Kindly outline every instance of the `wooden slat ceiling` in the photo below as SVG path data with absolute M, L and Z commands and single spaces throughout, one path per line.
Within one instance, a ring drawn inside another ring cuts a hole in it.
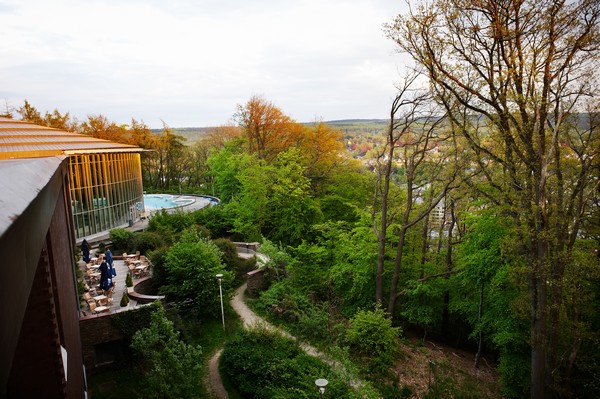
M 142 152 L 141 148 L 135 146 L 99 139 L 86 135 L 69 132 L 37 125 L 22 121 L 16 121 L 11 119 L 0 117 L 0 159 L 41 157 L 66 155 L 66 153 L 75 154 L 79 151 L 83 153 L 130 152 Z

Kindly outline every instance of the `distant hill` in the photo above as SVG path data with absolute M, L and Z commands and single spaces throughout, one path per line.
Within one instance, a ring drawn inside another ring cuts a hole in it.
M 388 120 L 382 119 L 349 119 L 345 120 L 340 120 L 326 121 L 325 123 L 334 127 L 340 130 L 344 136 L 345 139 L 352 139 L 361 137 L 363 138 L 380 135 L 386 128 L 388 124 Z
M 191 145 L 200 140 L 213 128 L 211 127 L 185 127 L 183 128 L 171 128 L 172 133 L 183 137 L 186 139 L 185 142 L 186 145 Z M 151 129 L 152 132 L 157 134 L 162 132 L 164 129 Z
M 386 128 L 388 121 L 384 119 L 347 119 L 341 120 L 324 121 L 325 124 L 330 125 L 342 131 L 345 138 L 351 138 L 359 136 L 369 136 L 378 134 Z M 185 138 L 185 145 L 191 145 L 200 140 L 213 128 L 211 127 L 184 127 L 182 128 L 171 128 L 172 132 Z M 163 129 L 151 129 L 152 132 L 157 134 L 163 131 Z M 311 125 L 315 122 L 305 122 L 304 125 Z

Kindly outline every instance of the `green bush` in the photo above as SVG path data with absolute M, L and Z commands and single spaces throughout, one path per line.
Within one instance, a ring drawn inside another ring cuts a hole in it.
M 137 331 L 148 326 L 150 323 L 151 317 L 151 313 L 155 311 L 160 304 L 158 301 L 149 306 L 137 307 L 126 312 L 117 313 L 111 314 L 111 323 L 121 334 L 124 338 L 126 342 L 130 343 L 133 336 Z
M 401 331 L 399 327 L 392 327 L 392 321 L 388 318 L 383 310 L 379 307 L 374 311 L 360 310 L 351 320 L 345 338 L 350 347 L 360 355 L 370 358 L 373 366 L 383 371 L 393 364 L 397 350 Z
M 331 337 L 329 329 L 329 313 L 326 308 L 327 304 L 323 304 L 322 307 L 316 307 L 314 306 L 302 313 L 298 321 L 297 329 L 300 335 L 307 338 L 323 340 Z
M 233 222 L 233 218 L 234 216 L 229 213 L 230 211 L 227 207 L 220 205 L 216 205 L 214 206 L 206 207 L 201 210 L 194 212 L 191 214 L 196 224 L 200 224 L 206 227 L 211 233 L 211 237 L 224 237 L 229 236 L 231 231 L 234 229 Z
M 526 354 L 511 353 L 507 351 L 500 354 L 500 361 L 498 367 L 500 374 L 501 390 L 503 395 L 510 398 L 528 397 L 530 386 L 530 372 L 531 368 L 529 359 Z
M 128 287 L 132 287 L 133 285 L 132 276 L 131 278 L 131 273 L 127 273 L 126 280 L 126 286 Z
M 141 365 L 139 375 L 143 382 L 143 392 L 140 392 L 140 397 L 149 398 L 190 398 L 197 397 L 200 390 L 200 375 L 202 367 L 201 347 L 190 345 L 181 340 L 179 332 L 175 329 L 173 324 L 165 315 L 163 307 L 157 303 L 156 309 L 151 315 L 151 322 L 149 326 L 136 332 L 133 337 L 131 347 L 140 359 Z
M 127 293 L 124 293 L 122 297 L 120 302 L 120 306 L 123 307 L 127 306 L 129 302 L 129 299 Z
M 313 306 L 305 294 L 299 292 L 290 286 L 289 280 L 283 280 L 273 284 L 267 291 L 262 293 L 257 303 L 257 305 L 265 311 L 271 313 L 276 317 L 295 322 L 299 320 L 302 314 L 308 313 Z
M 132 240 L 131 247 L 131 252 L 136 251 L 140 251 L 140 253 L 146 255 L 150 251 L 159 248 L 164 245 L 164 240 L 160 235 L 155 232 L 144 231 L 144 232 L 135 233 Z
M 222 284 L 225 294 L 233 279 L 233 273 L 225 270 L 221 260 L 221 254 L 218 248 L 209 240 L 198 235 L 195 229 L 191 228 L 183 233 L 180 240 L 174 245 L 170 247 L 164 260 L 164 268 L 166 283 L 160 287 L 159 292 L 166 295 L 170 301 L 181 302 L 190 302 L 196 304 L 203 315 L 216 315 L 220 313 L 219 298 L 219 284 L 215 276 L 223 273 Z
M 112 252 L 118 253 L 118 251 L 125 252 L 129 251 L 132 247 L 132 242 L 134 233 L 126 229 L 122 228 L 117 228 L 110 230 L 109 234 L 113 249 Z
M 190 227 L 194 224 L 194 220 L 190 213 L 180 212 L 169 213 L 163 210 L 155 214 L 152 217 L 149 221 L 149 230 L 151 231 L 162 232 L 166 230 L 176 233 L 180 233 Z
M 222 253 L 222 259 L 226 269 L 234 272 L 236 276 L 235 283 L 241 284 L 244 280 L 243 276 L 248 272 L 256 268 L 256 258 L 245 259 L 238 257 L 237 248 L 233 242 L 228 239 L 220 238 L 212 241 L 219 249 Z
M 168 250 L 166 247 L 160 247 L 153 251 L 149 251 L 147 255 L 151 262 L 153 266 L 152 273 L 152 284 L 154 289 L 157 290 L 162 286 L 167 284 L 167 274 L 165 268 L 165 261 Z
M 106 249 L 106 244 L 104 242 L 100 242 L 98 246 L 97 255 L 104 254 Z
M 263 329 L 242 330 L 226 344 L 221 360 L 221 370 L 237 389 L 241 397 L 248 398 L 312 398 L 319 394 L 314 382 L 317 378 L 325 378 L 329 380 L 326 397 L 337 398 L 350 398 L 354 396 L 352 391 L 319 359 L 306 355 L 293 340 Z

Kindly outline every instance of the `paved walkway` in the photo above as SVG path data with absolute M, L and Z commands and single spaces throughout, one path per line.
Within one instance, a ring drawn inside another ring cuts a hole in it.
M 244 300 L 247 284 L 245 283 L 238 288 L 230 302 L 232 307 L 240 317 L 245 328 L 251 328 L 254 326 L 259 325 L 269 330 L 277 332 L 287 337 L 297 341 L 295 337 L 283 330 L 271 324 L 256 314 L 246 305 Z M 209 361 L 209 383 L 210 391 L 215 399 L 228 399 L 228 395 L 222 383 L 219 373 L 218 364 L 222 349 L 219 349 Z M 319 358 L 335 370 L 343 374 L 347 374 L 342 365 L 327 356 L 314 347 L 306 343 L 300 342 L 299 345 L 305 352 L 311 356 Z M 356 389 L 362 386 L 363 382 L 350 378 L 350 385 Z

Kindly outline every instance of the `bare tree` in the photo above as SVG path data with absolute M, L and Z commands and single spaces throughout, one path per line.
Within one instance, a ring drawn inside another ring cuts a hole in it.
M 455 178 L 456 163 L 447 161 L 447 146 L 452 144 L 448 127 L 443 124 L 444 118 L 440 116 L 441 108 L 436 108 L 429 93 L 413 88 L 420 75 L 415 70 L 406 77 L 398 88 L 398 93 L 392 103 L 385 145 L 378 155 L 376 164 L 377 180 L 372 217 L 373 227 L 378 240 L 378 254 L 376 278 L 376 302 L 383 305 L 383 280 L 388 229 L 393 222 L 398 236 L 387 309 L 390 315 L 394 314 L 397 298 L 401 295 L 398 290 L 407 231 L 420 222 L 435 208 L 450 188 Z M 403 172 L 402 178 L 393 182 L 393 170 L 396 163 Z M 416 205 L 427 197 L 431 199 L 424 204 Z
M 559 390 L 560 380 L 558 351 L 564 275 L 583 216 L 597 182 L 590 178 L 590 170 L 597 152 L 589 135 L 576 135 L 568 118 L 580 110 L 583 98 L 597 93 L 596 81 L 600 46 L 598 28 L 600 5 L 598 0 L 583 0 L 571 2 L 560 0 L 527 1 L 517 0 L 434 0 L 418 7 L 388 26 L 389 36 L 427 70 L 433 92 L 439 102 L 445 106 L 452 122 L 466 127 L 461 135 L 477 158 L 474 164 L 488 180 L 498 202 L 512 211 L 515 221 L 521 228 L 522 254 L 528 265 L 531 325 L 531 397 L 543 397 Z M 464 119 L 469 119 L 471 125 L 483 122 L 485 129 L 470 129 Z

